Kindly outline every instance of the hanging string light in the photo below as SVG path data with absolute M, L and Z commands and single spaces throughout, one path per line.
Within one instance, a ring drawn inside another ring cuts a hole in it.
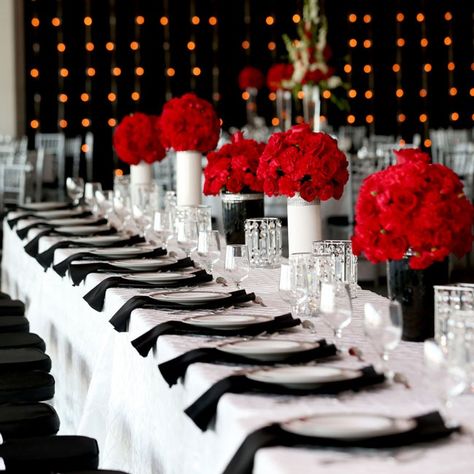
M 429 137 L 429 129 L 428 100 L 429 91 L 428 87 L 429 83 L 429 74 L 432 70 L 432 65 L 428 62 L 427 45 L 428 44 L 427 35 L 426 17 L 423 12 L 419 12 L 416 16 L 416 21 L 420 24 L 421 36 L 420 43 L 423 68 L 422 69 L 420 96 L 422 100 L 418 120 L 422 124 L 424 141 L 424 146 L 428 148 L 431 144 Z
M 137 103 L 140 103 L 141 99 L 141 79 L 144 73 L 144 69 L 141 65 L 142 60 L 141 55 L 141 37 L 142 27 L 145 22 L 145 17 L 138 12 L 134 19 L 134 40 L 130 44 L 130 48 L 134 53 L 134 86 L 131 95 L 132 100 Z M 137 3 L 137 9 L 140 4 Z
M 219 78 L 220 74 L 219 63 L 219 28 L 217 16 L 217 4 L 216 0 L 213 0 L 213 16 L 209 17 L 208 23 L 212 29 L 212 96 L 213 103 L 216 107 L 221 98 L 219 90 Z
M 110 117 L 107 124 L 111 127 L 115 126 L 117 114 L 117 105 L 118 93 L 117 78 L 121 73 L 121 69 L 117 66 L 116 57 L 116 0 L 109 0 L 109 40 L 106 44 L 106 50 L 110 52 L 110 90 L 107 97 L 111 105 L 111 112 Z
M 165 99 L 168 100 L 172 98 L 171 78 L 175 76 L 175 69 L 171 65 L 170 39 L 169 14 L 169 0 L 163 0 L 163 15 L 160 19 L 160 24 L 163 28 L 163 46 L 165 69 Z
M 91 0 L 86 0 L 85 5 L 85 14 L 83 22 L 84 24 L 85 56 L 85 61 L 86 71 L 84 83 L 84 91 L 81 95 L 81 101 L 87 104 L 86 111 L 86 117 L 91 115 L 90 103 L 92 88 L 92 79 L 93 75 L 86 72 L 92 72 L 92 51 L 94 51 L 94 45 L 92 41 L 92 32 L 91 28 L 93 23 L 91 15 Z M 91 123 L 83 120 L 80 122 L 84 127 L 84 123 Z
M 397 135 L 402 136 L 403 123 L 406 121 L 406 115 L 403 110 L 402 104 L 403 100 L 402 69 L 403 48 L 405 43 L 402 34 L 402 25 L 405 19 L 405 15 L 401 12 L 397 12 L 395 16 L 396 24 L 396 44 L 395 61 L 392 67 L 392 71 L 396 74 L 396 89 L 395 93 L 396 99 L 396 111 L 397 131 Z
M 191 0 L 190 5 L 190 21 L 192 26 L 191 28 L 190 39 L 188 43 L 187 42 L 187 47 L 190 53 L 190 66 L 191 70 L 190 79 L 190 86 L 191 90 L 195 90 L 196 86 L 196 77 L 201 74 L 201 69 L 197 66 L 196 59 L 196 35 L 194 26 L 200 25 L 200 18 L 196 14 L 196 0 Z
M 65 78 L 69 77 L 69 71 L 64 65 L 64 53 L 66 49 L 66 45 L 64 43 L 63 29 L 61 20 L 63 16 L 62 7 L 62 0 L 56 0 L 56 16 L 52 18 L 51 23 L 56 30 L 56 39 L 57 43 L 56 46 L 58 57 L 58 90 L 59 94 L 64 93 Z M 57 101 L 57 127 L 62 129 L 67 127 L 68 124 L 65 118 L 65 102 Z

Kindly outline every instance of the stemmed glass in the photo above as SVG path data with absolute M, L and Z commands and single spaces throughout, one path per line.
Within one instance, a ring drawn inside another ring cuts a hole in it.
M 364 330 L 366 335 L 371 341 L 382 361 L 382 371 L 387 373 L 388 369 L 387 365 L 389 358 L 389 352 L 394 350 L 398 345 L 401 339 L 402 331 L 402 309 L 400 304 L 396 300 L 391 300 L 386 304 L 382 304 L 376 307 L 370 303 L 364 304 Z
M 434 340 L 426 340 L 424 343 L 424 359 L 425 375 L 428 381 L 429 385 L 433 387 L 435 393 L 442 403 L 441 412 L 445 421 L 448 426 L 458 426 L 459 424 L 456 420 L 452 418 L 450 411 L 452 406 L 452 399 L 457 396 L 463 393 L 467 385 L 467 376 L 464 365 L 462 365 L 457 361 L 451 359 Z
M 296 316 L 301 312 L 301 307 L 308 297 L 308 277 L 306 272 L 302 271 L 298 271 L 298 265 L 290 264 L 282 263 L 280 273 L 279 293 L 280 297 L 286 302 L 290 304 L 292 313 Z
M 319 312 L 326 324 L 333 330 L 335 338 L 340 340 L 342 336 L 342 330 L 349 325 L 352 319 L 352 305 L 348 285 L 341 282 L 321 282 L 321 288 L 320 305 Z
M 108 218 L 109 214 L 113 211 L 114 203 L 113 204 L 114 195 L 113 191 L 109 190 L 100 190 L 95 192 L 95 197 L 96 201 L 100 214 L 107 218 Z
M 202 262 L 206 270 L 210 273 L 212 273 L 214 265 L 219 261 L 221 252 L 221 248 L 219 232 L 210 230 L 212 231 L 199 231 L 198 240 L 197 250 L 197 254 L 199 258 Z
M 155 211 L 154 215 L 153 228 L 153 233 L 157 236 L 161 243 L 164 248 L 167 248 L 168 241 L 172 239 L 173 235 L 173 225 L 170 213 L 166 211 Z
M 198 239 L 198 226 L 196 221 L 192 220 L 182 220 L 176 222 L 177 241 L 178 247 L 185 252 L 186 256 L 190 257 L 191 253 L 197 249 Z
M 102 186 L 100 182 L 85 182 L 84 196 L 85 202 L 89 208 L 90 208 L 94 215 L 97 215 L 98 209 L 96 198 L 96 191 L 102 191 Z
M 226 245 L 226 251 L 224 268 L 227 274 L 232 278 L 238 289 L 241 289 L 241 284 L 246 278 L 247 280 L 250 270 L 250 264 L 247 246 L 238 244 Z
M 67 193 L 70 199 L 72 199 L 74 205 L 77 206 L 84 195 L 84 180 L 81 178 L 68 177 L 66 181 L 66 185 Z

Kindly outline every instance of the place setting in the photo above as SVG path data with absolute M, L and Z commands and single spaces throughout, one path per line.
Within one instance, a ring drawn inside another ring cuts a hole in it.
M 308 448 L 312 447 L 323 448 L 343 449 L 350 456 L 352 450 L 361 448 L 378 453 L 382 456 L 388 456 L 387 451 L 423 443 L 427 447 L 427 443 L 447 438 L 459 429 L 447 427 L 439 412 L 431 412 L 422 415 L 411 417 L 401 417 L 381 415 L 374 413 L 327 413 L 291 419 L 281 423 L 276 423 L 265 426 L 249 434 L 240 446 L 224 470 L 224 474 L 251 474 L 253 469 L 255 454 L 260 448 L 278 446 Z
M 106 291 L 111 288 L 131 288 L 148 289 L 192 287 L 205 284 L 213 280 L 212 275 L 201 269 L 197 269 L 193 271 L 163 271 L 155 273 L 151 273 L 123 274 L 119 276 L 114 276 L 106 278 L 86 294 L 83 298 L 91 307 L 97 311 L 102 311 L 105 299 Z M 204 301 L 213 301 L 218 294 L 208 293 L 210 294 L 194 292 L 196 293 L 182 293 L 156 294 L 157 301 L 179 303 L 183 305 L 190 304 L 194 304 Z M 152 293 L 149 296 L 153 298 L 156 295 Z M 176 265 L 176 260 L 170 265 Z
M 174 292 L 170 291 L 157 292 L 147 295 L 138 295 L 131 298 L 115 313 L 109 321 L 118 332 L 126 331 L 131 312 L 138 308 L 162 310 L 179 310 L 185 312 L 197 310 L 225 308 L 240 305 L 251 302 L 256 299 L 255 292 L 248 293 L 243 289 L 228 292 L 220 291 L 184 290 Z

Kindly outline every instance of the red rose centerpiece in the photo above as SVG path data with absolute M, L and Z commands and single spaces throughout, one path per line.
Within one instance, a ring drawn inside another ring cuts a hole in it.
M 165 147 L 172 148 L 176 151 L 177 201 L 177 205 L 199 205 L 201 200 L 202 155 L 216 148 L 220 132 L 220 122 L 212 105 L 194 94 L 188 93 L 179 98 L 174 98 L 168 101 L 163 108 L 161 119 L 162 140 Z
M 257 172 L 257 177 L 262 180 L 264 193 L 269 196 L 275 196 L 284 195 L 288 197 L 288 226 L 290 254 L 300 252 L 310 252 L 312 248 L 312 242 L 321 238 L 320 201 L 332 198 L 338 199 L 342 196 L 344 187 L 348 179 L 348 163 L 344 154 L 338 149 L 336 140 L 324 133 L 311 131 L 308 124 L 294 126 L 286 132 L 275 133 L 270 138 L 262 154 Z
M 249 218 L 263 217 L 264 209 L 263 182 L 256 176 L 260 156 L 266 146 L 253 140 L 244 138 L 242 132 L 237 132 L 232 136 L 231 143 L 225 144 L 218 151 L 210 152 L 207 158 L 208 163 L 204 171 L 205 180 L 204 185 L 204 195 L 215 195 L 222 193 L 223 220 L 227 244 L 241 244 L 245 243 L 244 221 Z
M 258 69 L 252 66 L 246 66 L 239 72 L 238 81 L 240 89 L 244 91 L 243 97 L 246 102 L 247 125 L 255 126 L 255 119 L 257 115 L 257 99 L 258 91 L 263 87 L 265 80 L 263 73 Z
M 463 193 L 463 185 L 458 176 L 450 169 L 440 164 L 431 164 L 428 155 L 417 149 L 407 149 L 395 152 L 397 156 L 397 164 L 369 176 L 362 185 L 356 207 L 356 224 L 352 240 L 354 253 L 358 255 L 362 253 L 373 263 L 388 261 L 388 275 L 389 295 L 400 300 L 404 308 L 404 338 L 408 340 L 422 340 L 433 336 L 433 285 L 448 283 L 448 256 L 453 253 L 460 258 L 472 249 L 473 206 Z
M 130 165 L 131 180 L 132 184 L 141 184 L 150 183 L 152 178 L 152 170 L 149 165 L 157 161 L 161 161 L 166 155 L 166 151 L 161 141 L 160 118 L 161 117 L 138 112 L 131 115 L 125 116 L 116 128 L 113 137 L 113 145 L 119 159 Z
M 267 74 L 267 87 L 276 94 L 276 110 L 279 127 L 282 131 L 286 131 L 291 127 L 292 119 L 292 96 L 287 83 L 290 81 L 294 71 L 293 65 L 284 63 L 277 63 L 270 67 Z

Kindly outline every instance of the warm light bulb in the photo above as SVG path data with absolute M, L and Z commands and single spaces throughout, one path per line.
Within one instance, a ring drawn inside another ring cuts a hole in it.
M 208 21 L 211 26 L 215 26 L 217 23 L 217 18 L 215 16 L 211 16 Z
M 195 76 L 199 76 L 201 73 L 201 69 L 198 67 L 193 67 L 192 70 L 192 74 Z
M 355 116 L 353 115 L 348 115 L 347 117 L 347 121 L 350 125 L 351 124 L 355 123 Z
M 88 26 L 92 25 L 92 18 L 90 16 L 86 16 L 84 19 L 84 23 L 87 27 Z
M 68 124 L 67 120 L 63 119 L 61 119 L 60 121 L 59 119 L 59 124 L 60 128 L 66 128 Z
M 169 77 L 171 77 L 175 76 L 175 69 L 171 67 L 169 68 L 168 68 L 166 72 Z
M 143 25 L 145 23 L 145 19 L 144 17 L 140 15 L 135 18 L 135 21 L 137 25 Z
M 273 51 L 276 49 L 276 43 L 272 41 L 268 43 L 268 50 Z
M 164 26 L 168 25 L 169 21 L 167 17 L 164 16 L 160 18 L 160 23 L 163 27 Z
M 265 20 L 266 24 L 269 26 L 273 25 L 274 23 L 274 17 L 270 16 L 267 16 Z
M 142 76 L 144 73 L 144 68 L 142 67 L 136 67 L 135 72 L 136 75 L 138 76 Z
M 301 20 L 301 16 L 298 14 L 294 14 L 292 17 L 292 21 L 295 23 L 299 23 Z

